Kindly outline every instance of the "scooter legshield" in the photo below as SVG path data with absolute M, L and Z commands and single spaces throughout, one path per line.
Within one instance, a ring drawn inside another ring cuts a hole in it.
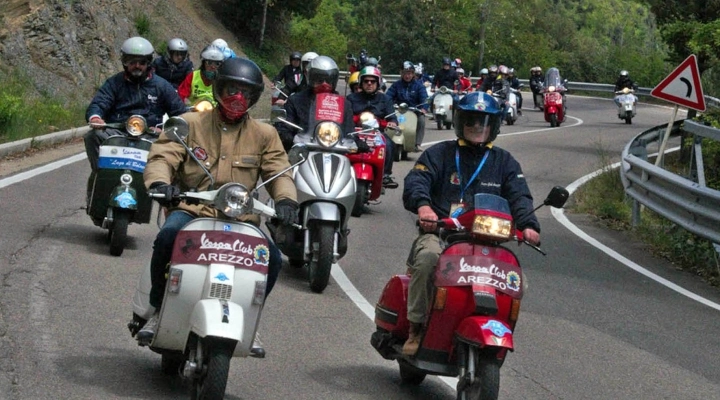
M 509 350 L 514 350 L 513 332 L 507 323 L 489 316 L 471 316 L 464 319 L 457 328 L 455 334 L 459 340 L 482 347 L 496 347 L 505 348 Z
M 240 341 L 242 340 L 244 327 L 244 313 L 243 308 L 239 305 L 228 301 L 216 299 L 204 299 L 196 303 L 190 317 L 190 330 L 202 338 L 208 336 L 224 338 Z

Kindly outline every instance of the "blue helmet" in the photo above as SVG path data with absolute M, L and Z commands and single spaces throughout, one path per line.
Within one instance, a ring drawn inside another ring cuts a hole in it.
M 454 113 L 454 125 L 456 136 L 461 139 L 464 139 L 464 128 L 465 124 L 476 120 L 483 117 L 482 123 L 490 127 L 491 131 L 487 142 L 493 142 L 499 133 L 502 120 L 502 109 L 494 97 L 484 92 L 471 92 L 462 98 L 458 103 Z

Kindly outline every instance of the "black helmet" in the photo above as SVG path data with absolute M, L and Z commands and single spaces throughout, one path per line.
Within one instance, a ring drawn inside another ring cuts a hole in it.
M 301 60 L 302 55 L 303 54 L 298 51 L 295 51 L 290 54 L 289 58 L 291 62 L 294 60 Z
M 216 101 L 223 107 L 222 97 L 226 95 L 226 88 L 233 83 L 240 83 L 244 88 L 243 93 L 247 100 L 247 104 L 246 108 L 248 109 L 257 103 L 264 89 L 263 75 L 259 67 L 252 61 L 245 58 L 237 57 L 226 60 L 219 68 L 213 85 L 213 94 Z
M 476 121 L 478 117 L 483 119 L 479 120 L 486 126 L 489 126 L 491 130 L 487 142 L 493 142 L 499 133 L 502 120 L 502 110 L 494 97 L 484 92 L 471 92 L 462 98 L 458 103 L 457 107 L 454 112 L 454 125 L 456 136 L 464 140 L 464 127 L 467 122 L 471 126 L 471 121 Z
M 443 57 L 442 60 L 442 65 L 451 65 L 451 62 L 449 57 Z
M 332 86 L 332 90 L 335 90 L 339 76 L 339 69 L 335 61 L 331 58 L 327 56 L 318 56 L 311 61 L 308 67 L 308 83 L 311 88 L 317 83 L 323 81 L 328 83 Z

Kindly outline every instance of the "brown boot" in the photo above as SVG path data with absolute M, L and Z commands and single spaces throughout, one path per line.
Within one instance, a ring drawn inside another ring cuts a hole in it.
M 417 353 L 422 337 L 422 324 L 414 323 L 410 322 L 409 336 L 403 346 L 402 350 L 402 354 L 406 356 L 413 356 Z

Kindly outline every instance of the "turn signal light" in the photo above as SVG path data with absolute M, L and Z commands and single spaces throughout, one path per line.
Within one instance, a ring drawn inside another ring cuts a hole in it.
M 171 269 L 168 281 L 168 292 L 175 294 L 179 293 L 181 287 L 182 275 L 182 270 L 173 268 Z
M 518 299 L 512 299 L 511 304 L 511 306 L 509 318 L 510 321 L 515 322 L 518 320 L 520 308 L 521 301 Z
M 447 288 L 437 288 L 436 291 L 435 299 L 433 307 L 436 310 L 442 310 L 446 307 L 445 306 L 447 298 Z

